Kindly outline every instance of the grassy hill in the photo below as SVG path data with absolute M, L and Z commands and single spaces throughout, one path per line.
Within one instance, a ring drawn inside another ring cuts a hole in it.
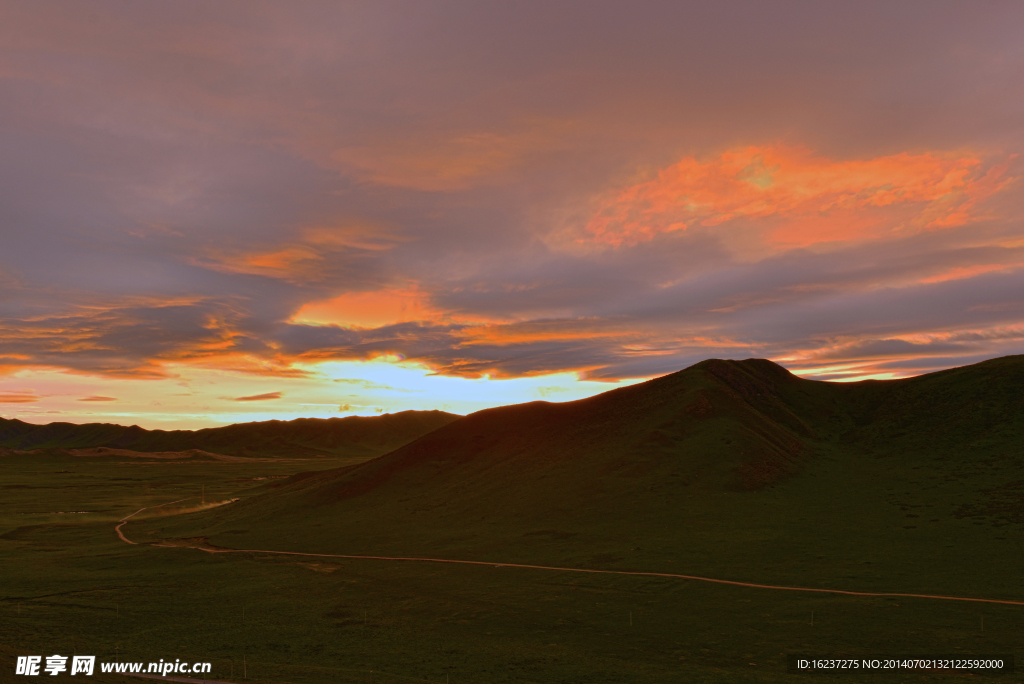
M 1016 356 L 905 380 L 838 383 L 803 380 L 767 360 L 706 361 L 674 374 L 579 401 L 557 404 L 538 402 L 481 411 L 451 423 L 391 453 L 353 467 L 300 476 L 229 507 L 154 524 L 158 536 L 207 537 L 214 545 L 330 553 L 410 555 L 716 574 L 735 579 L 876 590 L 920 590 L 1016 596 L 1024 514 L 1024 357 Z M 972 576 L 963 575 L 964 553 L 983 554 Z
M 101 447 L 147 452 L 185 451 L 195 449 L 234 456 L 308 457 L 320 454 L 351 457 L 372 457 L 391 451 L 460 417 L 441 411 L 405 411 L 373 417 L 351 417 L 324 419 L 302 418 L 289 421 L 266 421 L 189 431 L 146 430 L 137 426 L 128 427 L 111 424 L 87 424 L 55 423 L 36 425 L 16 420 L 0 419 L 0 446 L 20 450 L 43 449 L 81 449 Z

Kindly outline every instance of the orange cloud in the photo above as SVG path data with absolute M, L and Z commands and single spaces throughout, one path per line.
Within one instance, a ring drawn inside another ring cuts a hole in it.
M 40 401 L 41 397 L 31 391 L 15 391 L 11 392 L 4 392 L 0 393 L 0 403 L 32 403 Z
M 934 283 L 971 278 L 982 274 L 1014 269 L 1024 266 L 1024 262 L 1009 264 L 982 264 L 971 266 L 959 267 L 955 267 L 933 276 L 921 280 L 920 283 Z
M 290 319 L 290 323 L 312 325 L 336 325 L 353 328 L 374 328 L 406 322 L 461 323 L 484 323 L 498 321 L 495 317 L 477 314 L 467 316 L 445 311 L 433 305 L 429 294 L 414 284 L 406 287 L 390 288 L 367 292 L 350 292 L 331 299 L 308 302 Z
M 284 393 L 277 391 L 277 392 L 273 392 L 255 395 L 234 398 L 233 401 L 242 402 L 263 401 L 281 399 Z
M 320 255 L 310 249 L 301 247 L 291 247 L 274 252 L 244 255 L 237 260 L 237 265 L 242 268 L 249 267 L 253 272 L 268 271 L 291 271 L 299 264 L 305 261 L 321 259 Z
M 197 265 L 223 272 L 266 276 L 299 283 L 315 282 L 325 279 L 336 267 L 331 257 L 340 253 L 356 251 L 367 252 L 386 251 L 405 239 L 396 235 L 388 228 L 376 225 L 356 225 L 352 226 L 314 226 L 303 229 L 295 241 L 266 249 L 234 252 L 213 251 L 194 261 Z
M 586 240 L 617 247 L 651 240 L 658 234 L 719 226 L 741 218 L 760 221 L 768 242 L 782 246 L 804 246 L 821 242 L 873 239 L 961 225 L 972 219 L 972 209 L 981 200 L 1003 189 L 1012 179 L 1006 177 L 1007 163 L 982 170 L 982 161 L 972 156 L 904 153 L 867 160 L 833 161 L 800 147 L 755 146 L 728 151 L 704 163 L 691 156 L 659 172 L 657 178 L 597 197 L 597 208 L 584 230 Z
M 93 396 L 85 397 L 78 400 L 78 401 L 89 402 L 97 402 L 118 401 L 118 399 L 113 397 L 99 396 L 95 395 Z
M 431 306 L 427 295 L 414 286 L 402 289 L 389 289 L 370 292 L 358 292 L 348 293 L 332 299 L 307 303 L 291 318 L 293 323 L 320 325 L 339 325 L 348 327 L 375 328 L 396 323 L 440 318 L 442 314 Z
M 239 374 L 283 378 L 304 378 L 310 375 L 309 371 L 291 366 L 292 360 L 279 355 L 268 358 L 251 354 L 230 353 L 224 354 L 203 356 L 199 355 L 188 356 L 182 355 L 180 359 L 174 360 L 180 363 L 185 363 L 190 367 L 208 370 L 225 371 Z

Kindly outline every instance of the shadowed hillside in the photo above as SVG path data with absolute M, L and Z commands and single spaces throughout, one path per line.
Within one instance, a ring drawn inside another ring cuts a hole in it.
M 453 422 L 386 455 L 355 466 L 298 475 L 228 507 L 145 526 L 160 537 L 204 537 L 213 545 L 330 553 L 417 555 L 549 562 L 594 567 L 686 569 L 737 575 L 736 568 L 757 567 L 760 579 L 802 581 L 801 559 L 826 559 L 867 582 L 885 584 L 900 567 L 922 563 L 937 588 L 949 590 L 951 580 L 937 568 L 954 567 L 967 549 L 1008 539 L 998 527 L 1024 522 L 1024 397 L 1024 357 L 1017 356 L 905 380 L 834 383 L 800 379 L 768 360 L 706 361 L 674 374 L 583 400 L 558 404 L 537 402 L 480 411 Z M 1005 556 L 991 555 L 993 563 L 1010 562 Z
M 137 426 L 126 427 L 112 424 L 87 424 L 55 423 L 35 425 L 16 420 L 0 419 L 0 446 L 22 450 L 58 448 L 65 449 L 85 449 L 101 447 L 146 452 L 169 452 L 195 449 L 233 456 L 309 457 L 321 454 L 333 456 L 370 457 L 389 452 L 460 417 L 441 411 L 405 411 L 399 413 L 370 417 L 351 417 L 324 419 L 302 418 L 289 421 L 270 421 L 239 424 L 193 431 L 146 430 Z
M 572 492 L 591 498 L 603 490 L 613 497 L 634 489 L 704 487 L 756 490 L 797 473 L 808 452 L 815 430 L 791 409 L 790 404 L 813 403 L 815 388 L 768 361 L 733 362 L 709 361 L 688 370 L 579 401 L 558 404 L 539 401 L 476 412 L 361 468 L 321 476 L 309 494 L 323 504 L 417 483 L 456 488 L 446 494 L 458 501 L 491 500 L 514 488 L 521 488 L 520 497 L 547 480 L 556 481 L 562 497 Z
M 973 365 L 896 381 L 868 381 L 835 385 L 836 393 L 856 427 L 847 437 L 859 446 L 870 449 L 880 455 L 929 454 L 936 459 L 970 461 L 989 452 L 997 456 L 1004 455 L 1008 447 L 1019 446 L 1024 435 L 1024 355 L 999 358 Z

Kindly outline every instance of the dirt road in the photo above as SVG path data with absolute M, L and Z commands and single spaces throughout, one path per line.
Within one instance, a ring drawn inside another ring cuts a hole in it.
M 1024 606 L 1024 601 L 892 592 L 864 592 L 836 589 L 772 585 L 682 574 L 639 571 L 623 571 L 560 567 L 513 563 L 463 560 L 422 557 L 400 557 L 309 553 L 250 549 L 235 549 L 204 546 L 180 547 L 174 548 L 193 548 L 210 553 L 247 553 L 364 560 L 420 562 L 457 564 L 565 572 L 671 578 L 705 582 L 751 588 L 785 591 L 821 593 L 868 597 L 887 597 L 914 598 Z M 138 545 L 125 537 L 120 528 L 131 518 L 147 508 L 143 508 L 122 520 L 116 529 L 118 536 L 128 544 Z M 170 505 L 178 501 L 160 505 Z
M 137 545 L 137 543 L 127 539 L 121 531 L 121 529 L 127 522 L 131 518 L 145 510 L 152 508 L 157 508 L 174 504 L 183 501 L 188 500 L 188 498 L 154 506 L 144 507 L 121 519 L 115 529 L 120 539 L 128 544 Z

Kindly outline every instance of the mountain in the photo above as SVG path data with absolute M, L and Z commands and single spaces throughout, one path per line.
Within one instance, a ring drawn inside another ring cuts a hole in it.
M 356 466 L 299 475 L 216 510 L 137 524 L 162 538 L 204 538 L 214 546 L 323 553 L 442 557 L 587 567 L 692 572 L 751 578 L 805 584 L 815 572 L 834 585 L 836 573 L 863 589 L 888 588 L 911 572 L 916 589 L 964 591 L 963 557 L 975 557 L 977 591 L 1016 593 L 1012 578 L 1024 571 L 1015 549 L 1024 539 L 1024 356 L 1013 356 L 908 379 L 838 383 L 805 380 L 766 360 L 707 361 L 673 374 L 578 401 L 557 404 L 536 402 L 481 411 L 454 421 L 394 451 Z
M 405 411 L 381 416 L 320 419 L 302 418 L 289 421 L 272 420 L 190 431 L 146 430 L 137 426 L 128 427 L 111 424 L 87 424 L 55 423 L 36 425 L 16 420 L 0 419 L 0 446 L 22 450 L 59 448 L 64 449 L 81 449 L 102 447 L 147 452 L 162 452 L 198 450 L 233 456 L 252 457 L 305 457 L 320 454 L 335 456 L 371 457 L 391 451 L 461 417 L 441 411 Z

